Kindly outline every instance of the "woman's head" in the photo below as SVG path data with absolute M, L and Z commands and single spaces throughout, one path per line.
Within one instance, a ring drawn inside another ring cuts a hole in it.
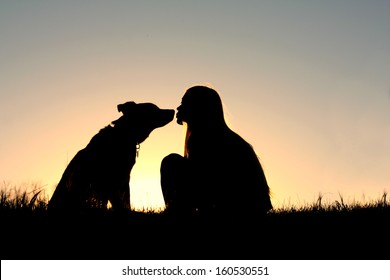
M 195 86 L 188 89 L 185 93 L 182 99 L 181 105 L 177 109 L 178 111 L 176 116 L 177 118 L 177 123 L 182 124 L 183 122 L 187 123 L 189 127 L 198 127 L 196 126 L 206 127 L 218 125 L 225 125 L 223 109 L 222 103 L 221 99 L 219 95 L 214 89 L 204 86 Z

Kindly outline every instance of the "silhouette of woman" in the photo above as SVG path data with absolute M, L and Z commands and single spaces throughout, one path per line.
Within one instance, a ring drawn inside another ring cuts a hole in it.
M 251 145 L 240 136 L 229 128 L 225 121 L 222 103 L 219 95 L 214 89 L 203 86 L 195 86 L 188 89 L 183 96 L 181 104 L 177 109 L 176 119 L 178 124 L 187 123 L 184 157 L 174 153 L 167 156 L 161 162 L 161 185 L 167 211 L 171 211 L 178 214 L 187 214 L 194 213 L 229 217 L 233 215 L 244 217 L 266 213 L 272 206 L 269 194 L 270 190 L 260 162 Z

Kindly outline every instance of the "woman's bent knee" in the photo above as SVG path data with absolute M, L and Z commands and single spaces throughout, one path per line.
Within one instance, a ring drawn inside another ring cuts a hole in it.
M 186 195 L 184 194 L 188 191 L 186 181 L 188 180 L 187 175 L 187 159 L 178 154 L 172 153 L 167 156 L 162 160 L 161 165 L 161 186 L 164 199 L 167 207 L 172 209 L 177 208 L 181 208 L 180 205 L 187 203 Z
M 186 172 L 186 162 L 187 160 L 185 158 L 178 154 L 172 153 L 167 156 L 162 160 L 160 170 L 161 175 L 162 179 L 164 177 L 175 178 L 177 179 L 183 176 Z

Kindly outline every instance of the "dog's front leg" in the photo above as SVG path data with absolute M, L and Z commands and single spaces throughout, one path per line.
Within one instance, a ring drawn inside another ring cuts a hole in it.
M 113 209 L 129 209 L 130 211 L 130 194 L 129 183 L 123 183 L 119 185 L 118 186 L 118 187 L 113 194 L 110 199 L 111 204 Z
M 129 185 L 128 183 L 123 186 L 123 191 L 121 200 L 122 202 L 122 208 L 131 210 L 130 199 L 130 192 Z

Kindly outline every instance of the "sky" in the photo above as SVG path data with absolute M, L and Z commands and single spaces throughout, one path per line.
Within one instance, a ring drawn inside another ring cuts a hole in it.
M 115 106 L 128 101 L 156 103 L 160 108 L 177 108 L 186 89 L 199 84 L 213 87 L 221 95 L 228 125 L 254 147 L 264 169 L 272 194 L 272 202 L 275 207 L 302 206 L 315 202 L 320 195 L 325 201 L 365 202 L 378 199 L 390 189 L 390 1 L 331 0 L 327 1 L 296 0 L 254 1 L 203 0 L 197 1 L 102 1 L 88 1 L 0 0 L 0 182 L 4 185 L 40 185 L 49 198 L 69 161 L 101 129 L 120 116 Z M 164 127 L 155 130 L 141 146 L 139 156 L 131 174 L 130 187 L 132 208 L 137 209 L 161 209 L 164 205 L 160 187 L 160 164 L 163 157 L 173 152 L 183 154 L 185 129 L 174 121 Z

